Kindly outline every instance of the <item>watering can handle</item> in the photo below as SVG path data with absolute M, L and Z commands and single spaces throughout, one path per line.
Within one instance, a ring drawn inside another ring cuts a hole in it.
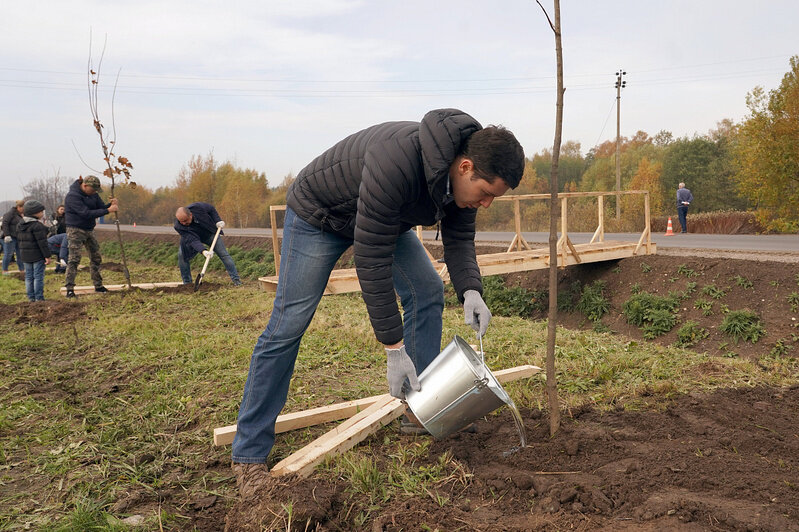
M 484 354 L 482 342 L 482 336 L 477 331 L 477 335 L 479 342 L 480 352 L 481 362 L 484 366 L 485 362 L 484 359 Z

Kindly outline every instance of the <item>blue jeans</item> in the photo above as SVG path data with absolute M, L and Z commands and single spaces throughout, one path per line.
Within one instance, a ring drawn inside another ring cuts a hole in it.
M 237 432 L 233 444 L 232 461 L 242 463 L 265 463 L 275 441 L 275 422 L 285 403 L 301 340 L 315 312 L 335 263 L 352 244 L 352 240 L 324 232 L 302 220 L 289 207 L 285 217 L 278 286 L 270 319 L 266 328 L 257 341 L 252 356 L 239 412 Z M 419 374 L 440 352 L 444 303 L 443 284 L 419 240 L 411 230 L 399 235 L 394 253 L 393 272 L 394 288 L 400 297 L 403 310 L 403 332 L 406 349 Z
M 63 233 L 55 235 L 48 238 L 48 246 L 52 254 L 58 256 L 59 260 L 63 260 L 66 262 L 68 259 L 68 242 L 66 233 Z
M 679 222 L 680 223 L 682 232 L 687 232 L 687 222 L 686 218 L 687 218 L 688 206 L 677 206 Z
M 44 284 L 45 262 L 43 259 L 34 263 L 24 263 L 26 292 L 29 301 L 44 301 Z
M 236 284 L 241 283 L 240 278 L 233 260 L 220 237 L 218 238 L 213 251 L 217 254 L 222 261 L 232 281 Z M 178 264 L 183 282 L 188 284 L 193 282 L 190 265 L 189 261 L 185 260 L 180 245 L 178 251 Z
M 16 254 L 16 262 L 20 272 L 24 270 L 23 262 L 21 262 L 18 242 L 16 238 L 12 237 L 12 242 L 7 242 L 3 238 L 3 248 L 2 271 L 8 271 L 12 255 Z

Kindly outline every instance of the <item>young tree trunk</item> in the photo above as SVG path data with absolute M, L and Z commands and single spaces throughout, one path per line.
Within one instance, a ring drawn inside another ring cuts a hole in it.
M 562 131 L 563 109 L 563 68 L 559 0 L 554 0 L 554 23 L 547 17 L 555 36 L 555 41 L 557 64 L 557 95 L 555 132 L 552 157 L 550 186 L 551 194 L 550 205 L 549 264 L 549 297 L 546 362 L 546 385 L 550 417 L 550 436 L 554 435 L 559 430 L 560 422 L 560 413 L 555 364 L 555 354 L 557 315 L 557 285 L 558 269 L 557 226 L 560 213 L 558 198 L 558 168 Z
M 114 213 L 114 221 L 116 228 L 117 238 L 120 248 L 122 262 L 123 268 L 123 272 L 128 288 L 132 288 L 129 270 L 127 265 L 127 261 L 119 221 L 118 211 Z M 110 199 L 114 199 L 114 191 L 115 183 L 112 177 L 112 182 Z

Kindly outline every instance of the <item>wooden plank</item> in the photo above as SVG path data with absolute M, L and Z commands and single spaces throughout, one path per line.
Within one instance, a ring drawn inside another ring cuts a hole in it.
M 351 417 L 366 409 L 379 400 L 383 399 L 387 396 L 383 394 L 314 408 L 298 412 L 281 415 L 277 418 L 275 429 L 276 434 Z M 531 365 L 525 365 L 493 372 L 498 381 L 502 383 L 529 377 L 541 371 L 539 367 Z M 215 428 L 213 432 L 213 441 L 216 446 L 232 444 L 237 430 L 237 424 L 223 427 Z
M 146 289 L 165 288 L 177 287 L 184 284 L 181 282 L 164 282 L 162 283 L 145 283 L 133 284 L 132 288 Z M 95 293 L 95 287 L 93 286 L 75 286 L 73 291 L 77 294 Z M 120 284 L 116 285 L 104 285 L 108 291 L 120 291 L 128 288 L 127 284 Z M 60 292 L 63 296 L 66 294 L 66 287 L 61 287 Z
M 405 405 L 398 399 L 392 397 L 390 402 L 381 406 L 377 410 L 346 429 L 335 434 L 330 438 L 321 441 L 324 436 L 302 449 L 303 453 L 298 455 L 299 451 L 280 462 L 272 468 L 271 474 L 275 476 L 281 476 L 289 474 L 295 474 L 305 477 L 309 476 L 317 465 L 323 461 L 326 456 L 340 454 L 350 449 L 384 426 L 398 417 L 405 411 Z
M 275 432 L 279 433 L 351 417 L 374 403 L 385 395 L 378 395 L 365 398 L 338 403 L 330 405 L 326 405 L 302 411 L 280 415 L 276 421 Z M 215 428 L 213 434 L 215 446 L 231 444 L 237 431 L 237 424 L 223 427 Z
M 511 252 L 516 246 L 517 248 L 517 243 L 520 235 L 517 233 L 513 238 L 509 246 L 506 251 L 507 252 Z
M 593 243 L 597 241 L 601 242 L 604 241 L 604 199 L 601 195 L 597 198 L 598 220 L 598 225 L 589 243 Z
M 571 251 L 577 263 L 581 263 L 582 261 L 580 258 L 579 254 L 572 243 L 570 239 L 566 238 L 566 243 L 568 247 Z
M 275 465 L 271 471 L 273 475 L 279 476 L 293 473 L 302 476 L 309 476 L 315 467 L 329 455 L 342 453 L 348 450 L 383 426 L 400 416 L 405 411 L 405 404 L 398 399 L 387 396 L 383 397 L 368 408 L 312 442 Z M 533 366 L 521 366 L 503 371 L 499 371 L 494 374 L 500 382 L 505 382 L 531 376 L 539 372 L 540 368 Z
M 350 429 L 365 419 L 379 411 L 395 399 L 388 394 L 380 395 L 378 400 L 364 409 L 341 423 L 329 431 L 320 436 L 313 441 L 317 445 L 321 445 L 332 440 L 339 434 Z M 287 463 L 296 462 L 308 453 L 313 447 L 309 444 L 282 460 Z
M 558 198 L 567 197 L 597 197 L 623 195 L 640 195 L 648 192 L 644 190 L 628 190 L 630 191 L 610 192 L 599 192 L 595 191 L 589 192 L 562 192 L 558 193 Z M 495 198 L 493 201 L 514 201 L 518 199 L 540 199 L 547 200 L 551 198 L 551 194 L 545 193 L 547 194 L 529 194 L 507 195 Z

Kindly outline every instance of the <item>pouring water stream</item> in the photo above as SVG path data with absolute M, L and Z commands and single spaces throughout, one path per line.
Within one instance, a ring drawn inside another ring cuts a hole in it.
M 512 448 L 509 452 L 503 453 L 507 456 L 519 450 L 517 449 L 526 447 L 526 433 L 519 410 L 511 398 L 502 388 L 494 389 L 494 391 L 507 405 L 510 409 L 520 438 L 520 446 Z M 482 342 L 482 336 L 478 331 L 477 335 L 480 349 L 480 355 L 482 366 L 486 368 L 484 356 L 484 352 Z M 488 386 L 493 389 L 494 387 L 490 381 Z

